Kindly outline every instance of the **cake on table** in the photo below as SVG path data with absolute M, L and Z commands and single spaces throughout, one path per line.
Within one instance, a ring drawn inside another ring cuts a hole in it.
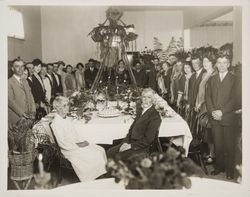
M 97 115 L 100 117 L 107 118 L 112 117 L 116 117 L 120 115 L 120 114 L 119 110 L 112 107 L 107 107 L 102 110 L 98 111 Z

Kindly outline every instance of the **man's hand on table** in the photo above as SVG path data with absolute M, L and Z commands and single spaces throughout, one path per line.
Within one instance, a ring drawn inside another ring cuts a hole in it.
M 120 152 L 121 152 L 131 149 L 131 144 L 125 143 L 123 143 L 120 148 L 119 151 Z
M 89 142 L 85 141 L 77 143 L 76 144 L 80 147 L 85 147 L 89 145 Z

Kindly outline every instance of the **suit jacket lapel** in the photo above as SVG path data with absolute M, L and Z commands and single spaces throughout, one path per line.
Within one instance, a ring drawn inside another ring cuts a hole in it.
M 19 87 L 23 90 L 24 90 L 24 87 L 13 75 L 12 79 L 13 77 L 13 82 Z
M 154 109 L 154 106 L 152 106 L 138 118 L 137 123 L 140 122 L 142 122 L 148 118 Z

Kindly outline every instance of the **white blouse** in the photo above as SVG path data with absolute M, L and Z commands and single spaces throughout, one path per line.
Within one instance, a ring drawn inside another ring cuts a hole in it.
M 44 86 L 44 87 L 46 91 L 46 97 L 48 100 L 49 102 L 51 98 L 51 87 L 50 80 L 46 77 L 43 79 L 42 79 Z

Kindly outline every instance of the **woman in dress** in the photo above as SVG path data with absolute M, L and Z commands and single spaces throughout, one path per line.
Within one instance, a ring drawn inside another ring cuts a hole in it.
M 70 161 L 74 170 L 80 181 L 89 181 L 93 180 L 107 172 L 106 171 L 105 166 L 106 166 L 107 160 L 105 152 L 103 148 L 95 144 L 92 144 L 85 140 L 80 138 L 77 132 L 74 128 L 73 124 L 72 119 L 66 116 L 69 111 L 69 99 L 65 97 L 57 96 L 53 102 L 53 106 L 56 111 L 55 117 L 52 122 L 51 127 L 53 130 L 56 139 L 61 150 L 63 155 Z
M 190 63 L 189 62 L 185 62 L 184 65 L 184 75 L 181 77 L 178 89 L 177 106 L 178 107 L 180 107 L 184 109 L 184 111 L 182 111 L 183 114 L 185 110 L 186 112 L 186 107 L 188 103 L 189 99 L 189 91 L 191 86 L 190 83 L 191 82 L 190 79 L 193 73 L 192 67 Z
M 42 64 L 41 60 L 37 59 L 35 59 L 32 61 L 33 67 L 34 65 L 33 72 L 33 73 L 31 77 L 32 81 L 32 85 L 31 89 L 34 99 L 36 106 L 36 119 L 39 120 L 44 116 L 46 115 L 46 91 L 42 80 L 39 74 L 41 70 L 41 66 Z
M 116 85 L 125 85 L 130 84 L 130 76 L 128 70 L 127 71 L 126 66 L 123 60 L 119 60 L 118 63 L 117 67 L 116 68 L 115 77 Z
M 198 114 L 203 114 L 207 112 L 205 101 L 205 91 L 207 82 L 210 78 L 212 76 L 218 73 L 217 72 L 215 65 L 216 65 L 216 58 L 215 53 L 211 52 L 207 52 L 207 54 L 204 54 L 203 59 L 203 66 L 206 71 L 204 74 L 203 74 L 201 83 L 200 83 L 198 92 L 195 105 L 195 110 L 200 113 Z M 207 128 L 205 133 L 204 142 L 207 142 L 208 144 L 209 150 L 209 154 L 205 157 L 207 158 L 207 162 L 209 163 L 213 162 L 215 155 L 214 150 L 214 146 L 211 131 L 211 129 L 209 125 L 207 125 Z
M 178 92 L 180 89 L 184 89 L 184 84 L 179 82 L 184 82 L 182 81 L 184 80 L 180 79 L 185 77 L 183 73 L 183 65 L 184 63 L 180 60 L 178 60 L 174 66 L 172 75 L 171 90 L 171 104 L 173 104 L 174 110 L 177 111 L 177 104 Z
M 73 76 L 72 71 L 73 67 L 71 65 L 67 65 L 66 68 L 65 83 L 65 87 L 64 96 L 68 97 L 72 95 L 74 91 L 75 92 L 76 90 L 76 83 L 74 75 Z
M 76 66 L 77 69 L 75 73 L 76 82 L 77 90 L 79 91 L 84 89 L 85 87 L 85 81 L 84 74 L 85 68 L 83 64 L 82 63 L 78 63 Z

